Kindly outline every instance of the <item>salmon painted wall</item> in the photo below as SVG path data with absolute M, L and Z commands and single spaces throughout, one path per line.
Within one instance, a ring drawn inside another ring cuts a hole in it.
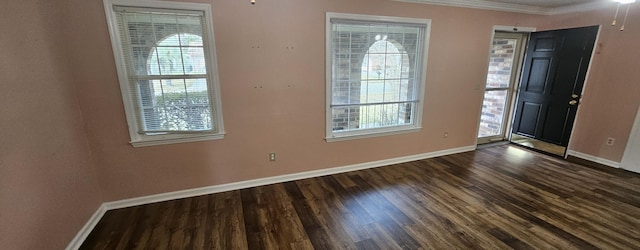
M 221 140 L 136 148 L 131 147 L 105 18 L 102 0 L 70 0 L 55 4 L 42 0 L 4 1 L 0 13 L 0 28 L 6 35 L 0 36 L 0 74 L 3 80 L 3 89 L 0 93 L 0 136 L 4 143 L 0 144 L 0 246 L 16 249 L 64 248 L 102 202 L 199 187 L 334 167 L 474 145 L 493 25 L 514 25 L 536 27 L 540 30 L 585 26 L 599 24 L 603 27 L 585 91 L 570 149 L 614 161 L 620 161 L 640 102 L 640 72 L 635 61 L 640 55 L 636 47 L 640 38 L 640 3 L 633 6 L 625 33 L 608 26 L 615 9 L 554 16 L 537 16 L 396 2 L 385 0 L 261 0 L 254 6 L 243 0 L 199 0 L 212 5 L 222 93 L 222 101 L 227 137 Z M 326 11 L 433 19 L 432 24 L 422 131 L 416 133 L 330 143 L 324 142 L 325 88 L 325 15 Z M 279 154 L 276 162 L 267 161 L 269 151 Z M 607 137 L 616 137 L 616 145 L 603 145 Z M 261 49 L 250 49 L 259 44 Z
M 617 27 L 610 26 L 616 10 L 615 3 L 603 10 L 553 16 L 545 19 L 537 25 L 541 29 L 551 29 L 598 25 L 602 25 L 595 56 L 592 61 L 591 68 L 585 87 L 575 127 L 569 149 L 615 162 L 620 162 L 623 156 L 640 102 L 640 50 L 638 46 L 640 42 L 640 3 L 631 4 L 630 14 L 624 31 L 619 31 L 626 8 L 621 9 Z M 608 137 L 616 138 L 613 146 L 605 145 Z
M 312 1 L 286 0 L 259 1 L 253 7 L 248 1 L 228 0 L 198 1 L 212 4 L 225 127 L 227 134 L 224 140 L 135 148 L 128 144 L 129 137 L 103 7 L 101 0 L 71 0 L 69 7 L 73 14 L 68 16 L 68 43 L 78 85 L 80 101 L 93 154 L 106 201 L 110 201 L 159 193 L 354 164 L 474 145 L 484 82 L 488 63 L 489 44 L 493 25 L 512 25 L 518 22 L 524 27 L 529 16 L 499 12 L 405 3 L 382 0 L 316 0 Z M 412 17 L 432 19 L 432 26 L 422 131 L 416 133 L 330 143 L 325 142 L 325 15 L 327 11 L 337 12 Z M 268 152 L 277 152 L 278 161 L 268 162 Z M 294 50 L 286 50 L 285 46 L 294 46 Z M 449 133 L 449 138 L 442 137 L 445 131 Z M 260 45 L 260 49 L 251 49 L 255 45 Z
M 3 33 L 0 37 L 0 72 L 2 87 L 0 91 L 0 169 L 0 249 L 64 249 L 103 201 L 97 182 L 86 135 L 71 72 L 65 53 L 63 36 L 59 28 L 62 16 L 57 3 L 44 0 L 4 0 L 0 6 L 0 29 Z

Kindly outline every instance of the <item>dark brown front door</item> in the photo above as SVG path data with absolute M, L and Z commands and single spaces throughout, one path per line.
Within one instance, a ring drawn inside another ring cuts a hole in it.
M 521 84 L 518 95 L 513 129 L 513 133 L 562 146 L 567 146 L 573 125 L 586 74 L 599 26 L 538 32 L 532 33 L 525 58 Z

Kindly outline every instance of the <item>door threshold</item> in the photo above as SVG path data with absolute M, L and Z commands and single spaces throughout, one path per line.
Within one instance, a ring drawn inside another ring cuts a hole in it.
M 532 149 L 535 151 L 543 153 L 550 155 L 564 158 L 566 150 L 566 147 L 557 145 L 550 143 L 531 138 L 514 134 L 512 134 L 511 143 L 527 148 Z
M 505 145 L 509 144 L 510 142 L 506 140 L 502 140 L 498 141 L 494 141 L 486 143 L 478 144 L 477 144 L 476 148 L 478 149 L 491 147 Z

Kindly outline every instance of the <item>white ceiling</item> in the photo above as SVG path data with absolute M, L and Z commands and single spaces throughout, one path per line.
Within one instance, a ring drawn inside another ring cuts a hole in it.
M 441 5 L 450 6 L 472 8 L 494 10 L 521 13 L 549 15 L 560 14 L 592 10 L 604 8 L 616 5 L 612 0 L 392 0 L 395 1 Z
M 566 7 L 568 6 L 584 4 L 598 2 L 603 2 L 600 0 L 487 0 L 491 2 L 506 3 L 515 4 L 529 6 L 533 6 L 547 8 L 551 8 Z

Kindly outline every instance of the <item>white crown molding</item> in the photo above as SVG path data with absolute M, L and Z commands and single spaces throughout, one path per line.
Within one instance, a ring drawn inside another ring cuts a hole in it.
M 607 8 L 616 4 L 611 1 L 598 1 L 600 2 L 595 2 L 580 4 L 573 5 L 562 7 L 553 8 L 549 10 L 548 15 L 553 15 L 573 13 L 580 12 L 590 11 L 600 9 Z
M 514 32 L 533 32 L 537 31 L 537 28 L 533 27 L 512 26 L 498 25 L 494 25 L 493 28 L 494 31 Z
M 480 0 L 394 0 L 392 1 L 406 2 L 438 5 L 469 8 L 479 9 L 500 11 L 521 13 L 530 14 L 547 15 L 549 11 L 549 8 L 537 7 L 529 6 L 518 4 L 502 3 Z
M 481 0 L 391 0 L 393 1 L 437 5 L 469 8 L 500 11 L 529 14 L 544 15 L 553 15 L 587 11 L 599 9 L 610 6 L 612 3 L 605 1 L 601 1 L 589 3 L 572 5 L 563 7 L 551 8 L 540 7 L 518 4 L 504 3 Z

